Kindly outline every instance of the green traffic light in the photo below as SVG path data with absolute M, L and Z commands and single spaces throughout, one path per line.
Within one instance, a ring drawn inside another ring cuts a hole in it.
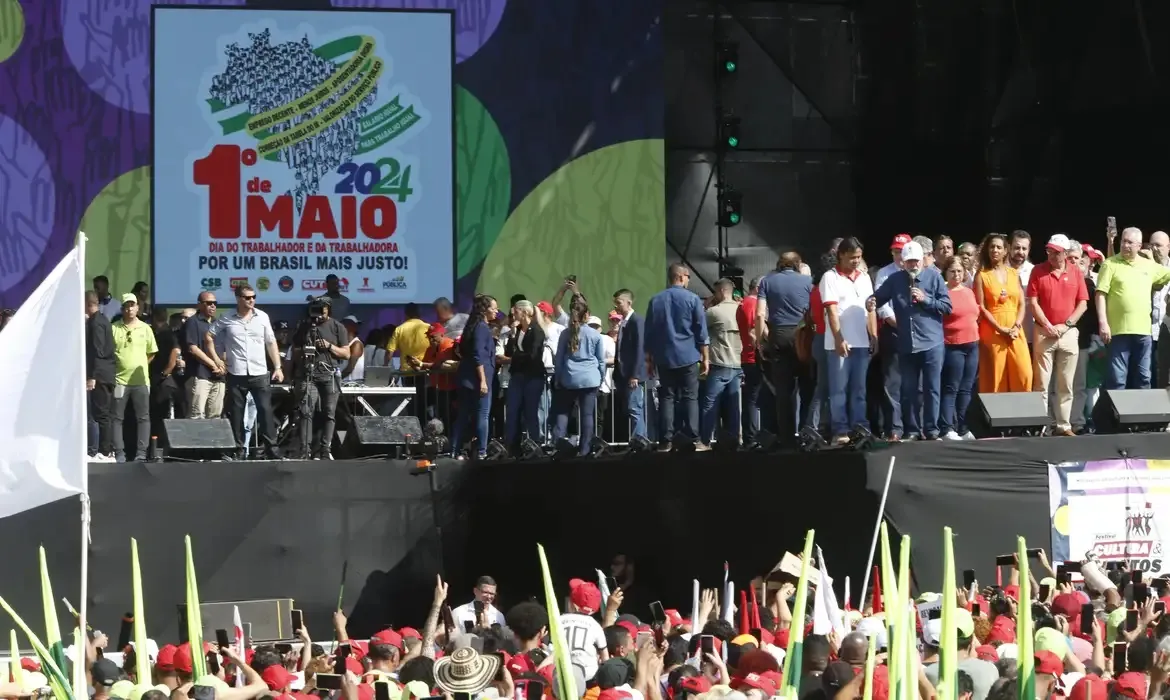
M 728 138 L 728 145 L 733 148 L 738 146 L 738 137 L 732 136 Z
M 740 221 L 740 215 L 737 213 L 732 213 L 729 218 L 732 224 L 738 224 Z
M 735 72 L 737 67 L 735 62 L 731 61 L 725 61 L 725 70 L 730 73 Z

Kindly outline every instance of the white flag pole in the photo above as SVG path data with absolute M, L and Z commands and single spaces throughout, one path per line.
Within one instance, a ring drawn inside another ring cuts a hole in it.
M 84 432 L 77 444 L 81 447 L 77 456 L 81 466 L 81 479 L 82 491 L 80 495 L 81 514 L 80 597 L 78 614 L 79 638 L 80 645 L 77 651 L 78 663 L 74 663 L 74 675 L 73 686 L 75 697 L 83 697 L 80 690 L 86 687 L 86 671 L 85 664 L 80 662 L 87 657 L 84 645 L 88 643 L 87 609 L 88 603 L 88 550 L 90 543 L 90 500 L 88 494 L 88 461 L 87 438 Z M 85 298 L 83 293 L 77 301 L 79 309 L 74 321 L 82 326 L 82 332 L 78 334 L 79 346 L 76 350 L 80 367 L 80 377 L 86 377 L 85 340 Z M 79 232 L 76 245 L 78 261 L 77 265 L 80 282 L 80 289 L 84 292 L 87 288 L 85 277 L 86 239 L 84 232 Z M 87 397 L 85 385 L 78 387 L 80 406 L 86 406 Z M 86 431 L 86 421 L 81 421 L 81 430 Z M 144 648 L 137 653 L 147 653 Z
M 872 568 L 880 531 L 880 525 L 884 517 L 884 512 L 891 483 L 895 462 L 895 456 L 891 456 L 881 497 L 870 549 L 867 564 L 862 577 L 862 587 L 858 605 L 859 610 L 865 610 L 867 588 L 871 579 L 870 573 Z

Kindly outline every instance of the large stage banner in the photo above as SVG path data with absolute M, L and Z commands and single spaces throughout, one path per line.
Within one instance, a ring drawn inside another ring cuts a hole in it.
M 453 11 L 278 11 L 241 8 L 160 6 L 153 9 L 153 278 L 156 304 L 192 304 L 199 292 L 251 284 L 263 304 L 302 304 L 307 296 L 324 291 L 326 275 L 336 274 L 354 304 L 425 302 L 454 293 L 456 265 L 453 66 L 456 58 Z
M 1102 461 L 1072 462 L 1049 465 L 1049 490 L 1053 561 L 1080 560 L 1091 550 L 1103 563 L 1125 561 L 1130 569 L 1158 574 L 1170 569 L 1164 552 L 1170 543 L 1170 460 L 1115 459 Z

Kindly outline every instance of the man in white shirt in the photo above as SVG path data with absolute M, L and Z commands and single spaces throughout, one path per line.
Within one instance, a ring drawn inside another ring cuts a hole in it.
M 237 310 L 228 312 L 212 323 L 205 339 L 206 351 L 220 370 L 226 372 L 226 383 L 230 423 L 237 443 L 237 457 L 242 454 L 246 445 L 244 419 L 248 396 L 252 396 L 257 408 L 260 437 L 263 444 L 259 451 L 261 458 L 279 458 L 271 402 L 270 380 L 280 383 L 284 380 L 280 356 L 274 332 L 268 314 L 255 308 L 256 292 L 251 286 L 243 285 L 236 288 Z M 269 362 L 273 368 L 270 375 Z
M 1030 234 L 1023 230 L 1014 230 L 1009 243 L 1009 264 L 1017 271 L 1022 289 L 1027 290 L 1033 265 L 1029 260 L 1031 240 Z M 1034 320 L 1030 305 L 1026 305 L 1022 331 L 1029 340 L 1029 348 L 1032 344 L 1031 340 L 1034 336 Z
M 106 318 L 112 321 L 117 319 L 121 314 L 121 303 L 119 299 L 114 298 L 109 289 L 109 279 L 104 275 L 98 275 L 92 279 L 94 291 L 98 298 L 98 302 L 99 312 L 103 314 Z
M 505 625 L 505 617 L 493 604 L 496 597 L 497 585 L 493 578 L 487 575 L 479 577 L 473 590 L 474 598 L 472 602 L 460 606 L 452 611 L 455 623 L 461 633 L 469 621 L 473 627 L 485 626 L 489 627 L 494 624 Z M 483 620 L 478 619 L 478 607 L 483 609 Z
M 585 680 L 590 681 L 597 672 L 600 663 L 608 659 L 607 643 L 604 631 L 596 619 L 592 616 L 600 610 L 602 604 L 600 591 L 596 584 L 578 579 L 571 579 L 570 584 L 570 612 L 561 615 L 561 625 L 564 637 L 569 649 L 571 663 L 582 670 Z

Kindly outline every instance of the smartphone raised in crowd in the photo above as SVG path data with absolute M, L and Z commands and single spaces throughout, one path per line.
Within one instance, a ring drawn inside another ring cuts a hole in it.
M 215 632 L 217 643 L 220 647 L 228 647 L 231 643 L 226 629 L 216 629 Z
M 302 611 L 298 609 L 292 609 L 290 612 L 292 627 L 292 631 L 293 635 L 299 635 L 299 631 L 303 628 L 304 624 Z
M 606 584 L 611 594 L 619 589 L 619 587 L 615 578 L 611 576 L 606 576 L 605 578 Z
M 1032 558 L 1036 558 L 1038 559 L 1043 552 L 1043 548 L 1030 548 L 1026 550 L 1027 557 Z
M 1127 611 L 1126 618 L 1126 628 L 1129 632 L 1138 628 L 1138 611 L 1135 609 L 1131 609 Z
M 965 569 L 963 572 L 963 584 L 965 589 L 970 589 L 976 580 L 975 571 L 974 569 Z
M 330 690 L 340 690 L 342 686 L 341 681 L 341 676 L 338 674 L 330 674 L 318 673 L 315 675 L 316 685 L 318 688 Z
M 1125 672 L 1126 668 L 1126 664 L 1127 644 L 1123 642 L 1118 642 L 1113 645 L 1112 658 L 1112 671 L 1114 678 Z
M 346 672 L 346 661 L 350 655 L 350 645 L 347 643 L 337 645 L 334 656 L 334 672 L 340 674 Z
M 710 635 L 700 635 L 700 650 L 702 654 L 715 654 L 714 641 L 714 636 Z
M 998 555 L 996 558 L 996 566 L 1013 566 L 1015 563 L 1015 555 L 1011 554 L 1007 554 L 1005 555 Z
M 390 700 L 391 698 L 389 683 L 382 681 L 374 682 L 375 696 L 376 700 Z
M 981 612 L 981 608 L 979 602 L 973 602 L 971 608 L 971 615 L 976 618 L 980 616 Z
M 1154 612 L 1164 614 L 1165 612 L 1166 605 L 1164 601 L 1159 600 L 1155 603 L 1154 608 Z
M 1051 591 L 1049 584 L 1041 584 L 1039 588 L 1039 600 L 1042 602 L 1047 602 Z
M 1087 603 L 1082 605 L 1081 610 L 1081 634 L 1086 635 L 1092 635 L 1095 622 L 1095 612 L 1093 604 Z
M 1139 608 L 1144 605 L 1149 597 L 1149 586 L 1144 583 L 1135 583 L 1133 586 L 1133 597 L 1134 601 Z
M 665 624 L 667 620 L 666 617 L 663 605 L 660 601 L 655 601 L 650 603 L 649 607 L 650 609 L 652 621 L 658 624 Z

